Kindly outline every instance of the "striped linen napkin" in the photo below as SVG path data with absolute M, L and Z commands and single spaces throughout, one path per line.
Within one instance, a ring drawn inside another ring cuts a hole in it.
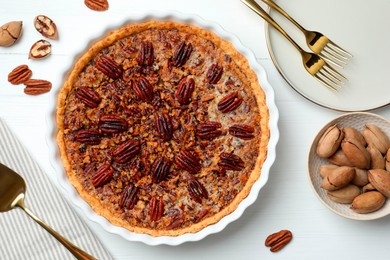
M 35 214 L 55 230 L 74 244 L 93 256 L 98 259 L 113 259 L 108 252 L 87 226 L 76 213 L 67 203 L 53 184 L 12 133 L 5 123 L 0 118 L 0 162 L 13 169 L 25 178 L 27 186 L 27 191 L 25 201 L 27 207 Z M 14 260 L 27 259 L 75 259 L 73 255 L 60 243 L 19 208 L 14 210 L 0 214 L 0 259 Z

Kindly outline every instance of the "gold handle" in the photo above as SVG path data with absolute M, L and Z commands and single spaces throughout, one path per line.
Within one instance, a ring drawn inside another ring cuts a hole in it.
M 260 0 L 265 3 L 269 6 L 274 9 L 285 17 L 289 20 L 303 32 L 307 31 L 287 13 L 278 5 L 273 1 L 271 0 Z
M 79 260 L 96 260 L 96 258 L 95 258 L 76 246 L 66 239 L 59 234 L 31 212 L 25 205 L 23 199 L 20 199 L 17 204 L 17 206 L 24 210 L 30 217 L 46 230 L 52 235 L 63 245 Z
M 292 39 L 276 21 L 261 7 L 253 0 L 240 0 L 245 4 L 251 9 L 265 20 L 276 29 L 287 39 L 292 43 L 294 47 L 302 53 L 303 52 L 304 52 L 302 48 Z

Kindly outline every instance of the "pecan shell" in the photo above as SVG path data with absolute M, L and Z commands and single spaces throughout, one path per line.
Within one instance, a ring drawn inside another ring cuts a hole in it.
M 208 82 L 208 83 L 212 84 L 216 84 L 221 79 L 223 72 L 223 67 L 216 63 L 213 63 L 209 68 L 206 74 L 206 78 Z
M 41 39 L 34 43 L 31 48 L 29 54 L 29 58 L 32 59 L 39 59 L 43 58 L 47 56 L 51 53 L 51 45 L 48 41 Z
M 199 138 L 204 139 L 211 140 L 218 137 L 222 134 L 222 131 L 219 129 L 223 126 L 218 122 L 213 122 L 209 121 L 211 122 L 206 122 L 198 125 L 196 134 Z
M 150 217 L 152 221 L 158 221 L 162 216 L 164 212 L 164 205 L 163 198 L 154 196 L 151 200 L 149 205 Z
M 162 113 L 160 114 L 156 114 L 154 118 L 154 123 L 157 131 L 160 137 L 165 141 L 172 139 L 173 133 L 173 127 L 171 117 L 166 113 Z
M 44 15 L 39 15 L 35 17 L 34 22 L 34 26 L 38 32 L 42 34 L 43 36 L 48 38 L 50 39 L 57 40 L 58 38 L 58 31 L 55 23 L 48 17 Z
M 154 51 L 153 44 L 149 41 L 143 41 L 141 44 L 141 48 L 138 54 L 137 59 L 138 63 L 141 65 L 145 66 L 149 66 L 153 65 L 154 59 Z
M 229 126 L 229 133 L 234 136 L 241 139 L 245 140 L 249 140 L 254 138 L 254 128 L 248 125 L 238 124 L 234 125 L 233 124 L 230 128 Z
M 122 164 L 129 162 L 132 159 L 138 154 L 140 153 L 141 149 L 141 145 L 139 141 L 137 140 L 128 140 L 118 146 L 114 149 L 113 154 L 114 157 L 116 162 Z
M 110 58 L 106 56 L 102 56 L 97 60 L 96 61 L 96 68 L 102 72 L 109 77 L 113 79 L 117 79 L 121 77 L 123 73 L 123 71 L 121 67 L 113 60 Z
M 241 96 L 238 92 L 232 92 L 232 93 L 225 95 L 218 103 L 218 109 L 223 113 L 227 113 L 232 111 L 236 109 L 240 106 L 243 101 L 242 97 Z
M 119 116 L 111 114 L 107 114 L 100 117 L 99 126 L 100 124 L 100 129 L 104 134 L 108 134 L 119 133 L 127 130 L 128 126 L 127 121 Z
M 193 78 L 183 77 L 185 78 L 181 79 L 178 85 L 178 88 L 176 92 L 176 97 L 178 101 L 181 105 L 185 105 L 190 103 L 192 95 L 195 89 L 195 82 Z
M 100 187 L 109 182 L 111 179 L 114 173 L 114 171 L 109 164 L 102 164 L 97 170 L 92 177 L 92 183 L 95 188 Z
M 184 65 L 189 58 L 192 52 L 193 48 L 191 43 L 187 44 L 184 41 L 179 44 L 174 53 L 172 59 L 173 57 L 173 65 L 176 67 L 180 67 Z
M 179 152 L 179 153 L 175 158 L 175 163 L 181 168 L 191 173 L 196 173 L 200 171 L 201 169 L 200 158 L 199 160 L 198 156 L 186 150 L 183 150 Z
M 122 208 L 124 208 L 129 210 L 133 208 L 136 204 L 138 200 L 138 187 L 137 187 L 133 184 L 129 184 L 129 185 L 125 187 L 122 193 L 120 198 L 119 205 Z
M 32 73 L 32 72 L 26 64 L 18 66 L 11 71 L 8 75 L 8 80 L 11 84 L 16 85 L 23 83 L 29 79 L 31 77 Z
M 158 183 L 166 179 L 169 174 L 169 173 L 172 163 L 171 161 L 163 157 L 158 157 L 154 162 L 151 169 L 151 176 L 154 183 Z
M 25 87 L 24 89 L 24 93 L 30 95 L 38 95 L 46 93 L 50 91 L 52 87 L 52 83 L 46 80 L 34 79 L 30 79 L 24 82 Z
M 220 154 L 220 159 L 218 163 L 219 166 L 226 170 L 240 171 L 240 170 L 244 169 L 245 165 L 244 161 L 238 156 L 234 154 L 230 153 L 224 153 Z
M 82 102 L 86 105 L 92 108 L 96 108 L 100 103 L 101 102 L 101 98 L 97 92 L 89 87 L 81 86 L 75 92 L 75 96 Z
M 94 129 L 85 129 L 77 131 L 76 140 L 81 143 L 84 143 L 90 145 L 95 145 L 99 144 L 101 140 L 100 133 L 98 130 Z
M 280 250 L 292 240 L 292 232 L 288 230 L 282 230 L 278 232 L 272 234 L 267 237 L 265 242 L 265 246 L 270 247 L 271 247 L 270 250 L 272 252 L 276 252 Z
M 149 102 L 153 100 L 154 94 L 152 85 L 149 82 L 145 77 L 140 77 L 138 81 L 138 82 L 135 83 L 133 87 L 135 93 L 142 101 Z
M 204 186 L 198 181 L 194 179 L 192 180 L 190 180 L 187 186 L 187 188 L 191 197 L 197 202 L 200 203 L 202 203 L 202 198 L 208 199 L 208 192 Z

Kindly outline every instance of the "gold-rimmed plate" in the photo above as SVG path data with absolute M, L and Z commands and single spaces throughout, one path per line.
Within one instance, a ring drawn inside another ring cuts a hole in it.
M 266 24 L 266 36 L 268 47 L 272 60 L 279 71 L 292 88 L 307 99 L 321 106 L 340 111 L 365 111 L 385 106 L 390 104 L 390 93 L 388 79 L 390 68 L 389 56 L 386 51 L 390 45 L 390 35 L 386 33 L 388 21 L 387 15 L 390 8 L 390 2 L 385 0 L 375 1 L 375 10 L 370 10 L 370 14 L 367 14 L 367 7 L 352 0 L 339 1 L 333 0 L 326 1 L 314 0 L 309 2 L 302 0 L 287 1 L 275 0 L 279 5 L 307 29 L 320 31 L 355 56 L 349 62 L 346 67 L 340 70 L 349 80 L 338 92 L 329 90 L 308 74 L 301 64 L 301 57 L 292 45 L 279 33 L 273 28 Z M 271 9 L 270 14 L 301 46 L 308 50 L 302 33 L 290 22 L 275 11 Z

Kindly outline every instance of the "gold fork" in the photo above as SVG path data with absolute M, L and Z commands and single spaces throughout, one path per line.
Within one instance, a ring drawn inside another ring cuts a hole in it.
M 281 14 L 289 20 L 298 28 L 302 31 L 306 39 L 306 42 L 309 48 L 315 53 L 326 59 L 333 64 L 341 68 L 346 65 L 348 60 L 352 58 L 352 54 L 351 54 L 342 48 L 332 41 L 327 37 L 321 33 L 316 31 L 311 31 L 307 30 L 301 25 L 296 21 L 279 6 L 275 2 L 271 0 L 260 0 Z
M 305 51 L 285 32 L 277 22 L 275 22 L 271 16 L 253 0 L 240 0 L 245 4 L 251 9 L 279 31 L 283 36 L 289 40 L 292 44 L 300 53 L 302 57 L 302 61 L 305 68 L 309 73 L 323 84 L 333 90 L 336 90 L 343 85 L 346 78 L 332 67 L 323 59 L 318 55 L 314 53 L 310 53 Z

